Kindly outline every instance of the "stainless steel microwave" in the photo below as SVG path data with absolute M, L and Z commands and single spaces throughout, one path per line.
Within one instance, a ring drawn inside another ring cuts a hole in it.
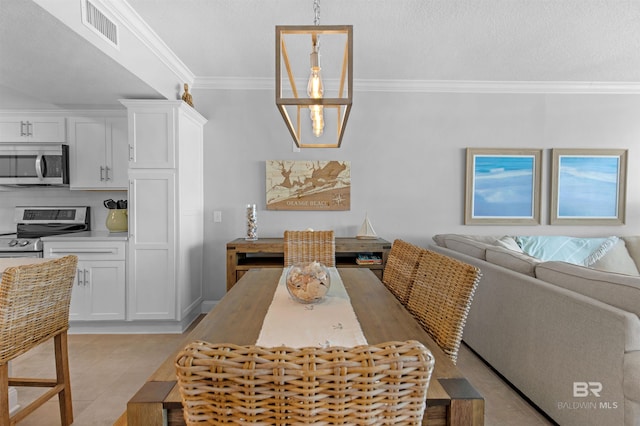
M 69 152 L 68 145 L 62 144 L 40 144 L 25 143 L 21 144 L 0 144 L 0 185 L 9 186 L 69 186 Z

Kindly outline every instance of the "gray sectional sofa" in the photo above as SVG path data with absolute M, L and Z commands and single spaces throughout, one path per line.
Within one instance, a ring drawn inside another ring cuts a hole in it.
M 462 339 L 488 363 L 551 418 L 562 425 L 640 425 L 640 237 L 608 238 L 606 250 L 600 249 L 596 258 L 591 256 L 589 266 L 575 262 L 539 259 L 523 252 L 515 236 L 435 235 L 431 249 L 480 267 L 483 276 L 476 291 Z

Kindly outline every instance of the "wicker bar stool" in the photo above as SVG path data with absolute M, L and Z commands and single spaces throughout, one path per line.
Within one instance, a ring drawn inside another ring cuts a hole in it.
M 311 262 L 316 261 L 321 263 L 328 267 L 335 267 L 335 244 L 334 231 L 298 231 L 284 230 L 284 265 L 289 266 L 301 262 Z
M 71 294 L 77 265 L 77 257 L 72 255 L 41 263 L 7 268 L 2 275 L 0 286 L 0 425 L 14 425 L 54 396 L 58 394 L 61 424 L 65 426 L 73 424 L 73 416 L 67 346 L 67 335 Z M 56 379 L 26 378 L 9 378 L 8 362 L 51 338 L 54 339 L 56 370 Z M 47 387 L 52 388 L 10 417 L 9 413 L 8 386 Z
M 438 344 L 449 357 L 456 363 L 460 343 L 462 339 L 463 331 L 474 293 L 481 278 L 480 269 L 450 257 L 425 249 L 418 265 L 414 283 L 408 298 L 407 307 L 420 323 L 425 330 Z
M 176 369 L 186 425 L 209 424 L 246 424 L 257 423 L 265 425 L 319 424 L 330 425 L 420 425 L 426 408 L 426 394 L 435 361 L 430 351 L 418 341 L 395 342 L 351 347 L 308 347 L 304 348 L 244 346 L 223 343 L 215 344 L 197 341 L 186 346 L 176 359 Z
M 382 280 L 385 285 L 396 297 L 403 305 L 406 305 L 412 287 L 414 283 L 416 273 L 419 261 L 423 253 L 423 249 L 419 247 L 399 239 L 396 239 L 393 243 L 383 272 L 383 276 Z

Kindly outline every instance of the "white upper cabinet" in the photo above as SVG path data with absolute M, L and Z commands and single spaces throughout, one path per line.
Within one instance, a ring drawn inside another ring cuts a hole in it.
M 176 127 L 177 111 L 173 108 L 168 108 L 147 103 L 141 104 L 135 101 L 122 101 L 128 108 L 130 150 L 129 155 L 129 168 L 134 169 L 163 168 L 176 168 Z
M 128 134 L 127 117 L 73 117 L 69 119 L 70 169 L 70 189 L 105 189 L 126 190 L 128 186 Z
M 16 116 L 12 114 L 2 114 L 0 117 L 0 142 L 66 142 L 65 121 L 65 117 L 29 116 Z

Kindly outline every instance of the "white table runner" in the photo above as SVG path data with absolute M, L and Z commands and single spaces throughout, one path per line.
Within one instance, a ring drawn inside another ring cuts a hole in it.
M 298 348 L 308 346 L 353 346 L 367 344 L 366 340 L 351 304 L 350 300 L 340 276 L 336 268 L 329 268 L 331 281 L 331 285 L 328 294 L 322 302 L 315 304 L 302 304 L 294 301 L 290 296 L 285 284 L 288 268 L 284 268 L 277 287 L 271 304 L 265 316 L 261 331 L 256 344 L 270 347 L 282 345 Z

